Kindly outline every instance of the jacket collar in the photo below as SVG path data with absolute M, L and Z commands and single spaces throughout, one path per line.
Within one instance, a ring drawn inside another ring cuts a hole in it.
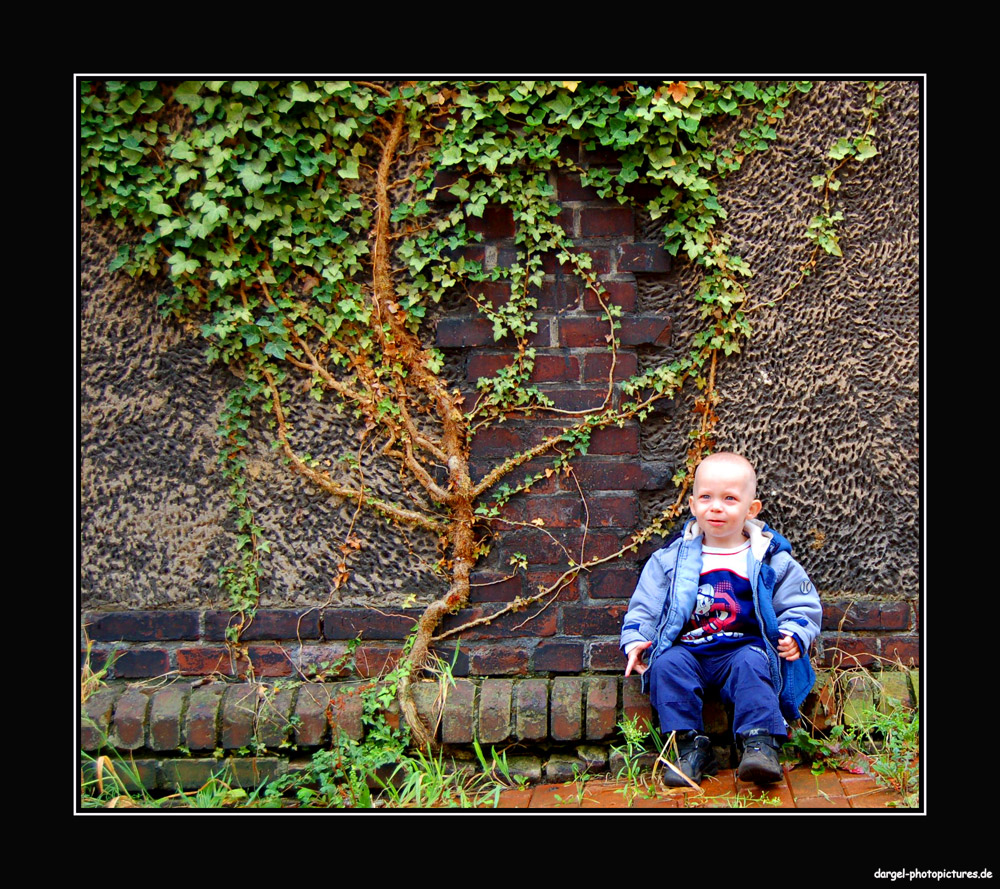
M 762 521 L 755 519 L 746 519 L 744 526 L 744 532 L 750 540 L 752 554 L 758 562 L 762 561 L 776 534 Z M 697 538 L 703 537 L 703 532 L 696 520 L 692 518 L 688 522 L 684 530 L 683 539 L 685 543 L 693 541 Z

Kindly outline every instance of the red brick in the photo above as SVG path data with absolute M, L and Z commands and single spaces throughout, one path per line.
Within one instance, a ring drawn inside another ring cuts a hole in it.
M 330 686 L 322 683 L 311 683 L 301 686 L 296 700 L 295 715 L 298 719 L 295 728 L 295 743 L 305 746 L 318 746 L 326 740 L 328 725 L 326 710 L 331 699 Z
M 563 633 L 568 636 L 619 636 L 627 606 L 623 603 L 603 606 L 563 605 Z
M 370 683 L 346 682 L 335 684 L 331 690 L 330 701 L 326 710 L 332 732 L 336 735 L 339 730 L 343 730 L 352 740 L 359 740 L 363 737 L 364 729 L 362 719 L 364 705 L 363 695 L 370 687 Z
M 607 388 L 587 388 L 581 387 L 569 389 L 545 389 L 544 393 L 552 402 L 554 407 L 559 410 L 580 412 L 596 410 L 602 407 L 607 399 Z
M 824 603 L 823 629 L 835 630 L 841 628 L 848 630 L 906 629 L 909 625 L 909 604 L 903 601 L 894 602 L 842 601 Z
M 627 316 L 621 319 L 621 327 L 617 332 L 620 341 L 623 346 L 652 344 L 659 345 L 668 345 L 671 340 L 671 322 L 669 318 L 653 315 L 644 315 L 640 316 Z
M 591 643 L 589 663 L 590 669 L 596 671 L 610 671 L 618 674 L 623 673 L 626 662 L 617 642 L 606 642 L 598 643 Z
M 606 532 L 592 532 L 587 534 L 585 538 L 582 530 L 562 530 L 548 534 L 541 533 L 543 529 L 531 530 L 520 530 L 504 535 L 503 544 L 504 561 L 516 552 L 526 556 L 530 565 L 548 565 L 563 564 L 570 558 L 577 562 L 600 558 L 613 554 L 621 547 L 617 535 Z M 581 543 L 584 548 L 581 556 Z
M 826 667 L 838 667 L 867 666 L 876 662 L 878 641 L 876 638 L 838 638 L 832 635 L 828 638 L 824 633 L 823 638 L 823 656 L 820 665 Z
M 529 660 L 529 652 L 519 644 L 518 648 L 506 647 L 488 647 L 478 646 L 469 650 L 469 674 L 483 676 L 509 676 L 524 675 L 528 672 Z
M 637 304 L 637 286 L 634 280 L 624 281 L 603 280 L 600 282 L 604 291 L 600 299 L 591 287 L 584 288 L 583 309 L 591 312 L 604 311 L 603 300 L 604 305 L 617 305 L 625 312 L 633 312 Z
M 258 734 L 261 742 L 269 748 L 277 748 L 284 744 L 290 739 L 292 732 L 292 726 L 290 721 L 295 696 L 293 690 L 289 688 L 283 688 L 278 690 L 270 689 L 262 701 L 258 717 Z
M 442 348 L 464 348 L 494 344 L 493 325 L 485 318 L 475 317 L 466 318 L 447 318 L 439 321 L 436 330 L 436 345 Z
M 632 237 L 635 229 L 633 211 L 627 207 L 586 207 L 581 209 L 579 216 L 580 237 Z
M 509 455 L 517 453 L 525 449 L 518 429 L 506 425 L 500 426 L 491 426 L 476 433 L 472 441 L 470 453 L 473 458 L 494 455 Z
M 116 659 L 112 668 L 114 676 L 118 678 L 149 678 L 165 674 L 170 671 L 170 657 L 167 651 L 159 649 L 131 649 L 122 652 Z
M 535 570 L 529 566 L 526 581 L 526 592 L 530 595 L 538 594 L 543 589 L 549 589 L 553 584 L 562 583 L 555 598 L 560 602 L 579 600 L 579 580 L 577 575 L 567 579 L 560 573 L 555 571 Z
M 598 199 L 597 190 L 591 186 L 582 186 L 579 175 L 560 173 L 557 177 L 557 193 L 559 201 L 592 201 Z
M 591 316 L 582 317 L 581 316 L 559 318 L 559 334 L 560 344 L 572 348 L 579 348 L 601 346 L 607 346 L 611 340 L 612 334 L 611 324 L 607 321 Z
M 222 696 L 225 689 L 221 684 L 192 689 L 185 718 L 185 730 L 186 746 L 192 750 L 213 750 L 217 744 L 217 732 Z
M 634 424 L 621 427 L 611 426 L 596 430 L 592 433 L 589 453 L 595 455 L 622 456 L 637 457 L 639 453 L 639 426 Z
M 610 677 L 588 679 L 586 683 L 586 739 L 591 740 L 604 740 L 614 735 L 616 724 L 617 692 L 618 686 L 617 679 Z
M 517 681 L 514 692 L 514 698 L 516 714 L 515 721 L 515 729 L 518 738 L 523 741 L 548 740 L 548 681 L 534 679 Z
M 320 634 L 319 613 L 316 609 L 260 609 L 240 632 L 240 641 L 312 639 L 318 639 Z M 227 638 L 226 631 L 234 621 L 234 614 L 229 611 L 206 611 L 204 639 L 223 642 Z
M 91 694 L 83 704 L 81 710 L 80 727 L 81 731 L 80 743 L 83 750 L 98 750 L 105 746 L 115 706 L 115 702 L 121 690 L 106 687 L 99 689 Z
M 533 522 L 538 519 L 542 520 L 544 528 L 578 527 L 581 523 L 584 515 L 583 502 L 580 497 L 569 494 L 543 495 L 528 494 L 509 502 L 505 508 L 505 515 L 513 521 L 527 523 Z
M 136 611 L 130 612 L 88 613 L 82 617 L 89 638 L 93 641 L 137 641 L 194 640 L 199 637 L 199 614 L 194 611 L 173 612 L 169 611 Z
M 551 462 L 543 460 L 534 460 L 519 467 L 502 479 L 497 485 L 506 484 L 512 487 L 523 484 L 526 478 L 537 475 L 543 476 L 535 481 L 530 488 L 531 494 L 552 494 L 558 491 L 558 481 L 557 472 L 545 477 L 545 470 L 551 470 Z M 496 467 L 498 461 L 487 462 L 484 457 L 477 460 L 470 460 L 470 472 L 473 482 L 477 483 Z
M 341 640 L 361 638 L 365 640 L 403 640 L 409 636 L 421 614 L 421 609 L 400 609 L 391 612 L 364 608 L 329 608 L 323 610 L 323 637 L 328 640 Z
M 654 722 L 652 711 L 648 696 L 641 691 L 641 678 L 634 673 L 629 677 L 624 679 L 622 683 L 622 699 L 623 717 L 628 718 L 638 717 L 642 726 L 660 728 Z
M 634 591 L 638 581 L 639 571 L 635 569 L 598 568 L 589 575 L 588 587 L 590 598 L 630 598 Z
M 367 678 L 376 677 L 395 668 L 403 651 L 399 648 L 379 648 L 372 646 L 360 646 L 355 651 L 355 664 L 358 675 Z
M 472 286 L 473 294 L 478 301 L 488 304 L 492 308 L 496 309 L 507 304 L 510 300 L 511 292 L 510 284 L 503 281 L 485 281 Z
M 474 712 L 473 708 L 475 692 L 475 685 L 468 680 L 458 680 L 450 689 L 442 718 L 441 729 L 441 738 L 444 743 L 459 744 L 470 743 L 474 736 Z
M 583 643 L 566 643 L 543 641 L 538 644 L 532 656 L 532 670 L 561 673 L 580 673 L 583 668 Z
M 575 677 L 557 677 L 552 683 L 550 701 L 550 733 L 553 740 L 562 741 L 582 740 L 584 736 L 583 715 L 583 679 Z
M 259 696 L 256 685 L 240 684 L 229 686 L 224 694 L 222 705 L 221 736 L 221 746 L 225 749 L 237 749 L 250 746 L 253 742 Z
M 619 270 L 637 272 L 667 272 L 671 267 L 671 256 L 659 243 L 641 242 L 632 244 L 622 244 L 619 249 L 618 266 Z
M 513 727 L 512 716 L 512 704 L 513 682 L 509 680 L 497 679 L 485 679 L 481 685 L 479 703 L 479 730 L 478 739 L 484 743 L 499 743 L 510 739 Z
M 305 678 L 327 680 L 343 678 L 353 675 L 352 657 L 348 657 L 348 646 L 346 642 L 342 643 L 329 643 L 311 644 L 299 646 L 296 653 L 296 665 Z
M 894 636 L 881 638 L 882 657 L 899 660 L 906 666 L 920 666 L 920 645 L 918 637 L 902 636 Z
M 584 490 L 654 490 L 664 488 L 669 481 L 671 474 L 668 467 L 655 464 L 642 464 L 635 460 L 588 459 L 575 462 L 575 475 Z
M 174 685 L 153 693 L 150 700 L 148 715 L 149 745 L 151 749 L 159 751 L 174 750 L 180 747 L 182 738 L 181 723 L 181 715 L 183 711 L 188 688 L 184 686 Z
M 538 311 L 548 313 L 563 312 L 579 309 L 581 296 L 581 282 L 575 277 L 555 273 L 547 275 L 539 287 L 532 287 L 529 291 L 529 296 L 534 299 Z
M 614 527 L 624 529 L 633 529 L 637 523 L 639 511 L 638 496 L 632 492 L 620 494 L 596 495 L 588 499 L 589 521 L 591 527 Z
M 493 353 L 477 351 L 469 356 L 466 370 L 467 378 L 470 382 L 477 382 L 480 378 L 493 377 L 503 368 L 510 366 L 514 361 L 514 356 L 511 352 Z
M 565 353 L 559 354 L 536 354 L 535 361 L 530 380 L 536 383 L 560 381 L 577 381 L 580 377 L 580 363 L 578 357 Z
M 129 689 L 116 701 L 111 742 L 117 749 L 134 750 L 143 747 L 145 743 L 145 729 L 149 695 L 138 689 Z
M 507 576 L 490 572 L 475 572 L 470 579 L 471 587 L 470 598 L 471 603 L 486 602 L 509 602 L 525 593 L 524 585 L 520 576 Z
M 210 675 L 214 673 L 219 673 L 230 677 L 237 673 L 229 649 L 218 646 L 207 646 L 203 647 L 179 649 L 176 653 L 178 670 L 183 675 Z M 247 666 L 244 661 L 243 667 Z
M 613 381 L 619 381 L 624 380 L 636 375 L 638 371 L 638 363 L 637 356 L 632 352 L 623 351 L 619 350 L 614 357 L 610 351 L 596 352 L 588 352 L 583 355 L 583 381 L 607 380 L 612 368 L 612 360 L 614 360 L 614 370 Z
M 513 237 L 515 233 L 513 214 L 509 208 L 487 206 L 484 211 L 482 217 L 468 217 L 466 221 L 468 230 L 481 233 L 485 239 L 499 239 Z
M 525 628 L 518 628 L 533 612 L 514 612 L 500 615 L 487 624 L 481 624 L 461 634 L 463 639 L 516 638 L 526 636 L 554 636 L 557 631 L 556 614 L 548 610 L 530 621 Z M 489 617 L 491 613 L 499 610 L 499 606 L 488 606 L 484 605 L 464 609 L 456 615 L 449 615 L 442 621 L 441 630 L 448 631 L 476 619 Z

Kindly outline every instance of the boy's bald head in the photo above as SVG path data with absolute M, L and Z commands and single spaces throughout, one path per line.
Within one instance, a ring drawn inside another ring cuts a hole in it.
M 757 483 L 756 473 L 752 464 L 744 457 L 733 452 L 717 452 L 706 457 L 700 462 L 695 474 L 695 484 L 697 488 L 698 474 L 703 466 L 710 465 L 727 464 L 744 472 L 751 500 L 756 499 Z

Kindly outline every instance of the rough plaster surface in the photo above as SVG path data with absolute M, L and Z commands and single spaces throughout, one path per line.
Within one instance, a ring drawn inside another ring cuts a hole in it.
M 80 356 L 81 488 L 81 591 L 84 608 L 224 607 L 227 601 L 217 585 L 218 568 L 235 560 L 235 525 L 228 505 L 227 484 L 217 466 L 218 416 L 234 379 L 227 369 L 207 367 L 200 342 L 158 317 L 155 285 L 109 274 L 105 269 L 115 255 L 120 235 L 113 227 L 85 220 L 82 227 Z M 368 512 L 310 489 L 273 451 L 261 420 L 251 430 L 247 456 L 254 516 L 272 547 L 261 584 L 261 607 L 334 604 L 400 604 L 412 593 L 421 601 L 442 587 L 432 568 L 437 556 L 435 540 L 384 523 Z M 300 451 L 320 455 L 358 454 L 360 442 L 351 420 L 293 390 L 297 420 L 293 437 Z M 361 455 L 366 482 L 382 491 L 401 494 L 394 472 L 372 460 L 370 448 Z M 351 582 L 335 591 L 333 582 L 345 553 L 341 549 L 352 535 L 368 543 L 360 551 L 348 546 Z
M 755 334 L 743 354 L 722 362 L 717 446 L 745 453 L 757 466 L 763 518 L 787 535 L 822 592 L 915 597 L 918 585 L 919 479 L 919 95 L 917 83 L 898 82 L 886 86 L 884 112 L 875 123 L 879 156 L 844 170 L 836 205 L 846 214 L 840 226 L 843 258 L 824 256 L 816 273 L 780 303 L 751 316 Z M 825 153 L 835 135 L 859 131 L 864 90 L 859 83 L 819 82 L 811 93 L 795 101 L 779 130 L 778 143 L 723 185 L 721 202 L 729 210 L 727 229 L 756 274 L 748 286 L 752 301 L 775 298 L 787 289 L 810 250 L 801 233 L 820 200 L 809 179 L 826 171 Z M 676 304 L 677 293 L 690 286 L 690 274 L 684 269 L 664 282 L 647 282 L 644 294 L 647 306 Z M 653 431 L 644 438 L 644 456 L 678 458 L 677 437 Z M 681 318 L 677 318 L 675 347 L 684 339 Z
M 918 344 L 919 100 L 917 84 L 892 83 L 878 125 L 879 157 L 845 173 L 838 203 L 844 210 L 842 259 L 825 258 L 818 273 L 775 307 L 754 314 L 755 337 L 743 355 L 724 361 L 721 371 L 719 446 L 741 450 L 758 465 L 764 517 L 788 536 L 823 593 L 915 596 L 918 579 Z M 216 423 L 230 380 L 228 370 L 206 368 L 200 344 L 157 317 L 155 285 L 132 283 L 105 271 L 119 236 L 112 227 L 83 221 L 80 299 L 81 593 L 85 609 L 224 606 L 215 582 L 218 568 L 234 557 L 232 527 L 223 480 L 216 466 Z M 283 466 L 258 425 L 249 456 L 256 516 L 272 546 L 261 604 L 266 607 L 309 604 L 400 604 L 413 592 L 421 602 L 443 588 L 432 568 L 437 555 L 434 540 L 396 528 L 312 490 Z M 721 201 L 729 209 L 728 229 L 755 272 L 751 298 L 772 297 L 786 289 L 809 250 L 802 232 L 819 203 L 808 179 L 825 170 L 824 156 L 832 138 L 859 127 L 862 89 L 858 83 L 828 82 L 795 101 L 773 147 L 724 184 Z M 639 277 L 640 311 L 668 311 L 674 320 L 672 345 L 640 356 L 643 363 L 677 354 L 697 327 L 688 312 L 692 270 L 680 262 L 668 275 Z M 334 455 L 356 452 L 360 440 L 348 420 L 294 392 L 310 409 L 294 430 L 302 450 Z M 675 462 L 685 453 L 689 395 L 643 430 L 642 458 Z M 337 591 L 332 587 L 342 547 L 352 533 L 368 543 L 351 558 L 352 581 Z M 394 476 L 364 458 L 365 476 L 385 490 L 399 490 Z M 674 498 L 673 489 L 642 494 L 646 517 Z

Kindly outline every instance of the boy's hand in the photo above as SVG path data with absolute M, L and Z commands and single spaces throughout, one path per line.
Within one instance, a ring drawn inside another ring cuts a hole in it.
M 779 657 L 791 662 L 799 659 L 801 653 L 797 642 L 793 636 L 787 635 L 782 635 L 779 641 L 777 648 Z
M 642 675 L 648 668 L 640 659 L 643 652 L 652 646 L 652 641 L 644 641 L 635 646 L 629 653 L 627 664 L 624 675 L 628 677 L 634 669 L 638 675 Z

